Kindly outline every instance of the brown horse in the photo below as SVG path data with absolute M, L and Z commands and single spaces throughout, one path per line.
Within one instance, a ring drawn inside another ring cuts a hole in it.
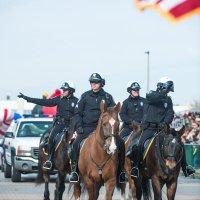
M 134 180 L 131 177 L 131 169 L 132 167 L 131 162 L 132 162 L 130 158 L 127 155 L 125 158 L 125 169 L 129 188 L 128 199 L 137 199 L 136 194 L 136 188 Z M 126 152 L 129 146 L 132 141 L 140 136 L 141 132 L 140 124 L 136 122 L 133 122 L 132 125 L 133 130 L 125 141 L 125 146 Z M 121 194 L 122 199 L 126 200 L 125 191 L 126 187 L 126 183 L 122 183 L 124 184 L 120 184 Z
M 153 190 L 155 200 L 162 200 L 162 189 L 165 184 L 167 188 L 167 196 L 168 200 L 174 200 L 177 187 L 177 183 L 180 170 L 183 153 L 183 146 L 181 142 L 181 136 L 184 132 L 184 126 L 181 130 L 177 131 L 173 129 L 169 129 L 158 132 L 155 137 L 150 147 L 143 165 L 140 168 L 140 175 L 139 179 L 134 179 L 137 191 L 137 199 L 141 199 L 143 194 L 143 199 L 151 199 L 149 180 L 151 179 Z
M 105 103 L 103 100 L 100 105 L 101 114 L 98 123 L 97 127 L 93 134 L 92 134 L 85 140 L 83 145 L 81 149 L 78 164 L 81 179 L 88 192 L 89 200 L 94 200 L 98 199 L 100 187 L 105 184 L 106 189 L 105 200 L 111 200 L 112 198 L 117 181 L 118 156 L 116 150 L 117 152 L 116 140 L 115 136 L 119 133 L 119 123 L 118 114 L 120 110 L 120 102 L 115 107 L 111 108 L 107 108 Z M 74 194 L 75 199 L 80 199 L 81 191 L 81 187 L 80 183 L 74 183 Z
M 62 200 L 63 193 L 65 189 L 65 184 L 66 174 L 70 174 L 70 160 L 68 151 L 69 149 L 69 141 L 71 140 L 73 133 L 74 127 L 72 121 L 70 124 L 70 128 L 65 131 L 60 141 L 55 150 L 54 157 L 54 167 L 58 172 L 56 173 L 58 173 L 56 181 L 56 186 L 54 194 L 54 199 L 57 200 Z M 45 151 L 44 145 L 42 145 L 42 143 L 44 139 L 44 137 L 42 137 L 40 143 L 39 150 L 39 154 L 38 161 L 39 159 L 38 168 L 38 174 L 36 182 L 38 184 L 45 182 L 44 199 L 45 200 L 50 200 L 49 185 L 50 177 L 50 173 L 53 173 L 45 169 L 43 169 L 43 165 L 48 158 L 48 154 Z M 51 129 L 49 129 L 46 133 L 46 134 L 50 133 Z

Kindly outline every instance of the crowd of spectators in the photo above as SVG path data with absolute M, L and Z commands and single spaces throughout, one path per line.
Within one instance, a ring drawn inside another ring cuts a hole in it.
M 200 146 L 200 112 L 188 112 L 182 115 L 176 115 L 172 124 L 173 128 L 178 128 L 182 126 L 183 124 L 185 127 L 185 131 L 183 135 L 182 134 L 182 139 L 183 143 L 195 144 L 199 144 Z

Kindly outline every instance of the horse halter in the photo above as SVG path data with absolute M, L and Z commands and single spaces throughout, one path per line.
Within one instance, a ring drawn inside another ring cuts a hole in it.
M 98 142 L 105 152 L 110 155 L 115 153 L 115 152 L 117 148 L 115 140 L 116 140 L 116 134 L 114 132 L 114 127 L 116 120 L 112 117 L 111 117 L 108 122 L 109 125 L 110 123 L 111 128 L 111 132 L 110 134 L 109 130 L 106 131 L 108 133 L 109 131 L 109 134 L 105 135 L 104 132 L 105 131 L 102 127 L 103 137 L 101 135 L 101 137 L 104 142 L 102 145 L 102 143 L 98 141 Z M 102 115 L 100 120 L 102 121 L 103 116 Z M 107 128 L 109 127 L 105 128 L 106 129 L 109 129 Z

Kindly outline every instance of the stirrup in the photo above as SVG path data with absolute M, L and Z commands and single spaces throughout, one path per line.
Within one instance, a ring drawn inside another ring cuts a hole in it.
M 43 168 L 47 170 L 51 170 L 52 166 L 52 162 L 49 160 L 48 160 L 44 163 Z M 48 167 L 48 165 L 49 165 L 49 166 Z
M 75 183 L 79 182 L 79 176 L 77 172 L 75 171 L 73 172 L 71 172 L 71 174 L 69 178 L 69 182 L 71 183 Z M 75 176 L 76 176 L 76 177 L 75 178 Z M 74 181 L 74 179 L 75 179 L 75 180 Z
M 131 177 L 138 178 L 139 176 L 139 171 L 138 167 L 133 167 L 131 170 Z
M 126 181 L 126 173 L 123 171 L 122 171 L 119 176 L 119 183 L 125 183 Z

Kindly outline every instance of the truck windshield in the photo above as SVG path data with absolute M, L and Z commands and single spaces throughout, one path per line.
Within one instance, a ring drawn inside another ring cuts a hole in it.
M 52 127 L 53 123 L 54 122 L 48 121 L 30 121 L 28 122 L 21 122 L 20 125 L 17 135 L 17 137 L 41 137 L 46 130 Z

